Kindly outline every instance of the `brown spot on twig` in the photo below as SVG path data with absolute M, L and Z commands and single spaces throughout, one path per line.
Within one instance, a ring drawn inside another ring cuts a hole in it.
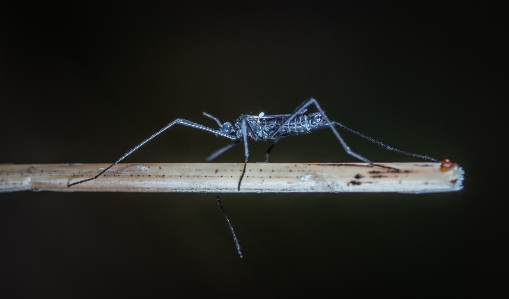
M 368 172 L 368 173 L 373 174 L 380 174 L 397 173 L 412 173 L 412 171 L 411 170 L 407 170 L 392 169 L 385 171 L 373 170 Z

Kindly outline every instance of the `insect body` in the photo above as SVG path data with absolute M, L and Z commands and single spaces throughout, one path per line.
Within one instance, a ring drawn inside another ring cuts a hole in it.
M 69 184 L 68 187 L 96 179 L 115 165 L 123 160 L 146 143 L 176 124 L 206 131 L 233 141 L 234 142 L 211 154 L 206 160 L 211 161 L 227 150 L 242 142 L 244 143 L 245 155 L 244 167 L 238 183 L 238 190 L 240 190 L 241 183 L 245 173 L 249 155 L 248 146 L 248 136 L 255 141 L 262 141 L 273 140 L 272 144 L 266 152 L 266 162 L 268 162 L 270 152 L 277 143 L 282 138 L 310 133 L 318 129 L 330 128 L 346 152 L 350 155 L 364 162 L 375 165 L 373 162 L 354 152 L 349 148 L 334 126 L 340 127 L 346 130 L 383 147 L 388 150 L 395 151 L 399 153 L 436 162 L 437 160 L 428 156 L 413 154 L 393 148 L 349 128 L 337 122 L 331 122 L 316 100 L 312 98 L 299 105 L 292 114 L 272 115 L 266 115 L 262 112 L 258 116 L 252 115 L 242 115 L 232 124 L 228 122 L 222 123 L 215 117 L 204 112 L 204 115 L 216 121 L 220 129 L 215 129 L 180 118 L 175 120 L 157 132 L 126 153 L 116 161 L 93 177 L 83 180 L 75 182 Z M 217 197 L 217 201 L 226 219 L 232 233 L 238 254 L 242 258 L 240 247 L 232 226 L 221 204 L 219 197 Z M 319 112 L 305 114 L 310 105 L 314 105 Z M 377 165 L 381 167 L 387 166 Z
M 328 127 L 327 123 L 325 123 L 321 114 L 319 113 L 313 113 L 307 115 L 303 114 L 296 117 L 288 123 L 284 124 L 291 114 L 279 115 L 272 115 L 264 116 L 264 114 L 257 116 L 244 115 L 237 119 L 235 123 L 235 128 L 237 132 L 237 138 L 242 138 L 242 121 L 245 117 L 248 129 L 247 134 L 255 141 L 275 140 L 279 138 L 311 133 L 313 131 Z
M 383 147 L 388 150 L 395 151 L 399 153 L 436 162 L 437 160 L 428 156 L 415 154 L 403 151 L 393 148 L 349 128 L 337 122 L 331 122 L 328 118 L 323 110 L 314 98 L 310 98 L 295 109 L 292 114 L 270 115 L 266 115 L 262 112 L 258 116 L 254 115 L 242 115 L 232 124 L 229 122 L 221 123 L 216 117 L 204 112 L 204 115 L 216 121 L 220 129 L 215 129 L 183 119 L 178 118 L 157 132 L 126 153 L 116 161 L 93 177 L 68 184 L 69 187 L 96 179 L 115 165 L 123 160 L 146 143 L 176 124 L 207 131 L 216 135 L 227 138 L 234 142 L 218 150 L 210 155 L 206 160 L 211 161 L 227 150 L 242 142 L 244 143 L 245 156 L 244 167 L 239 180 L 238 189 L 240 190 L 241 183 L 245 173 L 249 155 L 248 144 L 248 136 L 255 141 L 262 141 L 273 140 L 273 144 L 269 148 L 266 153 L 266 162 L 268 162 L 269 154 L 272 149 L 278 142 L 282 138 L 310 133 L 319 129 L 330 128 L 346 152 L 350 155 L 364 162 L 374 165 L 371 161 L 352 151 L 347 145 L 336 129 L 336 126 L 344 129 Z M 313 104 L 319 112 L 306 114 L 307 108 Z

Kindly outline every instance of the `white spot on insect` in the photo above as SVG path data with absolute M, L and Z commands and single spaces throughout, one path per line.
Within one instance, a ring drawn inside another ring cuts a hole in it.
M 301 181 L 305 181 L 309 180 L 312 176 L 311 174 L 303 174 L 301 178 L 300 179 Z
M 259 114 L 259 118 L 261 118 L 265 115 L 264 112 L 262 112 Z

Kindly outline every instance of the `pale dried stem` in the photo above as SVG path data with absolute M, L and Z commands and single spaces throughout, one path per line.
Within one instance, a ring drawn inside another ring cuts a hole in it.
M 43 164 L 21 165 L 0 165 L 0 192 L 29 191 L 64 191 L 131 192 L 179 192 L 202 193 L 277 193 L 300 192 L 326 193 L 349 192 L 388 192 L 423 193 L 457 191 L 462 189 L 463 171 L 458 165 L 452 163 L 447 167 L 440 163 L 377 163 L 397 170 L 361 163 L 302 164 L 298 163 L 249 163 L 240 190 L 237 190 L 238 181 L 242 172 L 243 163 L 123 163 L 115 166 L 97 179 L 69 187 L 69 183 L 92 177 L 109 165 L 107 164 Z

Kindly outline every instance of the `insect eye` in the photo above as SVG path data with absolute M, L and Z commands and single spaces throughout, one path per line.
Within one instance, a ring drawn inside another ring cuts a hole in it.
M 221 130 L 225 133 L 228 134 L 232 132 L 233 131 L 233 127 L 230 122 L 225 122 L 222 126 Z
M 322 116 L 323 115 L 317 114 L 313 116 L 312 123 L 314 125 L 321 123 L 323 119 Z

